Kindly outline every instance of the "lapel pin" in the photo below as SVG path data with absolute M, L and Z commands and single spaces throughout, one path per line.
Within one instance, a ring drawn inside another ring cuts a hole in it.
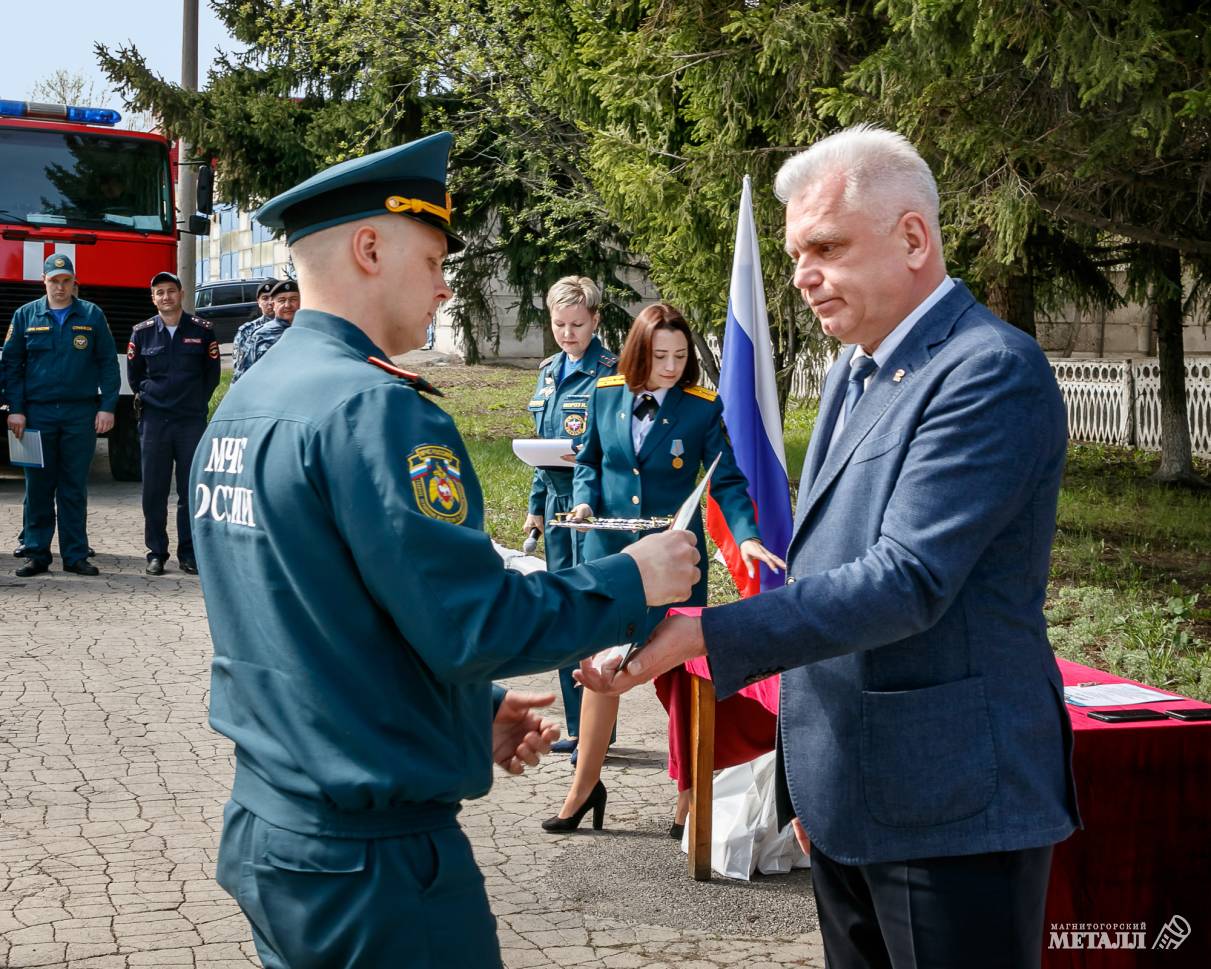
M 903 369 L 898 369 L 894 374 L 892 379 L 894 383 L 900 383 L 906 375 L 906 371 Z

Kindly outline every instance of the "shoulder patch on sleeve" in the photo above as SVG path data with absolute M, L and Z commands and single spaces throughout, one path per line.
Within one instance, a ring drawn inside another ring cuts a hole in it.
M 617 374 L 617 375 L 599 378 L 596 385 L 598 387 L 606 387 L 621 386 L 625 384 L 625 374 Z
M 683 393 L 712 402 L 718 398 L 718 393 L 714 391 L 699 385 L 692 386 L 683 388 Z

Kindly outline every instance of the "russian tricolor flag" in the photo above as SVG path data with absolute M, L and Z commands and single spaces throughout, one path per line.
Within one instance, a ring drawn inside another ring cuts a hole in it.
M 747 478 L 761 537 L 767 549 L 784 558 L 791 537 L 792 514 L 773 357 L 761 269 L 759 246 L 753 215 L 750 177 L 744 176 L 720 372 L 719 390 L 724 409 L 724 419 L 739 466 Z M 724 558 L 742 597 L 784 585 L 784 576 L 759 565 L 760 575 L 750 578 L 722 514 L 714 500 L 708 497 L 707 527 Z

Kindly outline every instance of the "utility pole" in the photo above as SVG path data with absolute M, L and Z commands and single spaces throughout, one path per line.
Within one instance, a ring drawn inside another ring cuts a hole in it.
M 181 79 L 181 85 L 185 90 L 196 91 L 198 86 L 198 40 L 199 0 L 183 0 Z M 190 146 L 182 139 L 178 143 L 178 184 L 177 188 L 178 226 L 187 226 L 196 209 L 196 167 L 187 164 Z M 177 272 L 183 283 L 183 304 L 189 312 L 194 309 L 197 251 L 195 235 L 180 231 L 179 238 Z

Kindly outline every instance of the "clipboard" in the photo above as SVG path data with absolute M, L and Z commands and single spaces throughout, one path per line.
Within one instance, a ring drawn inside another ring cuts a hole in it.
M 37 430 L 31 430 L 27 428 L 24 432 L 22 438 L 18 440 L 12 430 L 8 430 L 9 461 L 14 466 L 33 468 L 45 468 L 41 433 Z

